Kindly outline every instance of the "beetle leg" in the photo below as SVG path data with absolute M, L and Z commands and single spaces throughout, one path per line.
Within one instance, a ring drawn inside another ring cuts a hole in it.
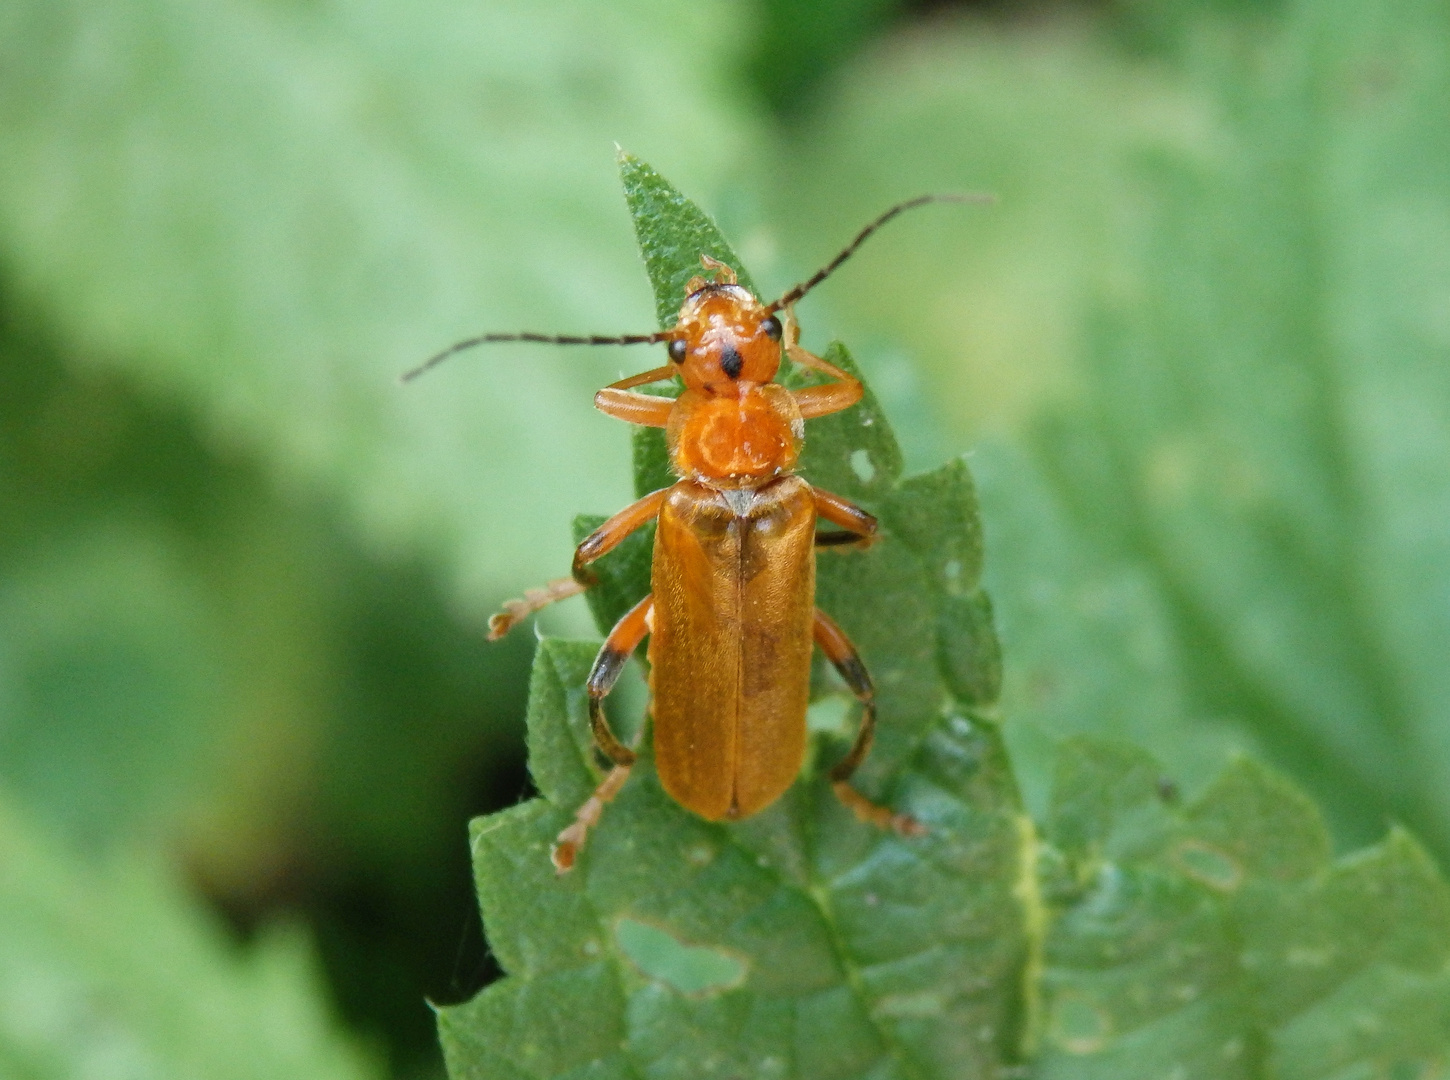
M 550 857 L 560 875 L 571 869 L 587 838 L 588 832 L 599 820 L 605 807 L 618 793 L 627 779 L 636 758 L 635 752 L 620 742 L 611 729 L 603 711 L 602 702 L 613 687 L 629 658 L 649 632 L 653 606 L 652 596 L 647 596 L 623 616 L 611 631 L 595 660 L 586 684 L 589 702 L 590 725 L 594 743 L 613 764 L 612 769 L 576 813 L 574 821 L 558 835 Z
M 633 392 L 634 387 L 673 379 L 677 373 L 675 365 L 669 365 L 620 380 L 598 391 L 595 396 L 595 406 L 609 416 L 642 426 L 665 428 L 675 403 L 675 399 Z
M 813 386 L 808 386 L 792 392 L 803 419 L 809 420 L 841 411 L 854 405 L 860 401 L 864 393 L 862 385 L 857 379 L 837 367 L 797 346 L 792 346 L 786 350 L 788 356 L 795 363 L 832 375 L 835 381 Z
M 906 836 L 924 836 L 926 828 L 908 815 L 896 812 L 872 801 L 851 786 L 848 780 L 868 755 L 873 741 L 876 717 L 873 683 L 854 645 L 834 621 L 818 609 L 815 613 L 813 632 L 814 639 L 862 705 L 862 714 L 856 739 L 847 755 L 830 770 L 829 777 L 837 798 L 861 820 Z
M 664 488 L 652 493 L 631 504 L 606 521 L 579 544 L 574 554 L 571 577 L 553 580 L 541 588 L 527 590 L 523 598 L 508 601 L 503 606 L 503 610 L 490 618 L 488 640 L 498 640 L 520 621 L 551 603 L 579 594 L 595 582 L 595 577 L 587 568 L 589 564 L 611 551 L 636 530 L 656 518 L 669 488 Z
M 811 490 L 818 516 L 847 531 L 840 533 L 817 533 L 816 544 L 817 548 L 851 545 L 863 548 L 868 547 L 877 539 L 877 519 L 858 506 L 835 494 L 813 486 Z
M 583 540 L 576 549 L 572 566 L 572 578 L 586 585 L 593 584 L 594 578 L 586 567 L 612 550 L 631 534 L 658 516 L 665 498 L 671 489 L 666 487 L 646 495 L 609 518 Z
M 842 547 L 863 548 L 868 546 L 868 542 L 861 537 L 847 532 L 833 531 L 829 532 L 817 532 L 814 543 L 817 549 Z
M 811 419 L 841 411 L 859 402 L 865 392 L 859 380 L 844 370 L 798 346 L 799 329 L 794 317 L 793 306 L 784 309 L 784 351 L 792 362 L 827 376 L 833 381 L 792 391 L 803 419 Z

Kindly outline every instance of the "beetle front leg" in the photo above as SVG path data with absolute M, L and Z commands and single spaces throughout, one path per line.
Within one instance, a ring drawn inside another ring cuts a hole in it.
M 587 565 L 611 551 L 632 533 L 656 517 L 670 488 L 664 488 L 650 494 L 631 504 L 606 521 L 579 544 L 574 554 L 571 577 L 556 579 L 542 587 L 526 591 L 524 597 L 506 602 L 502 611 L 490 617 L 488 640 L 493 641 L 500 639 L 516 624 L 549 604 L 584 592 L 595 580 Z
M 635 752 L 620 742 L 611 729 L 603 711 L 603 700 L 612 689 L 629 658 L 649 632 L 653 606 L 652 596 L 647 596 L 623 616 L 611 631 L 597 656 L 586 683 L 591 730 L 594 743 L 613 764 L 612 769 L 576 813 L 574 821 L 559 834 L 551 854 L 556 871 L 561 874 L 571 869 L 587 838 L 588 832 L 599 820 L 605 807 L 618 793 L 627 779 L 636 758 Z
M 869 753 L 874 737 L 876 714 L 873 684 L 855 646 L 835 622 L 817 608 L 815 614 L 813 632 L 814 639 L 862 705 L 862 714 L 856 739 L 847 755 L 831 769 L 829 775 L 834 793 L 860 820 L 905 836 L 920 836 L 926 834 L 926 828 L 910 816 L 873 802 L 854 788 L 848 781 Z
M 595 407 L 609 416 L 642 426 L 661 428 L 667 427 L 675 402 L 673 398 L 642 394 L 634 391 L 634 387 L 675 379 L 677 372 L 676 366 L 672 364 L 621 380 L 596 392 Z
M 788 306 L 784 312 L 784 353 L 794 363 L 827 376 L 832 381 L 792 391 L 803 419 L 811 419 L 842 411 L 860 401 L 864 395 L 864 387 L 856 377 L 798 345 L 799 329 L 794 317 L 793 306 Z

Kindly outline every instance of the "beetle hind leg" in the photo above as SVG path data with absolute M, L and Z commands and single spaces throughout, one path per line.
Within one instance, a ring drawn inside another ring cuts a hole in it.
M 586 683 L 592 737 L 595 745 L 612 763 L 612 768 L 576 813 L 572 823 L 559 833 L 550 856 L 556 869 L 561 874 L 571 869 L 586 841 L 589 831 L 599 820 L 605 808 L 621 790 L 636 760 L 635 752 L 616 738 L 603 711 L 603 700 L 613 688 L 627 661 L 648 633 L 653 604 L 652 596 L 646 596 L 614 626 L 597 656 Z
M 850 778 L 868 755 L 874 738 L 876 715 L 873 683 L 854 645 L 834 621 L 817 608 L 813 630 L 814 639 L 862 705 L 862 713 L 857 736 L 847 755 L 830 769 L 829 776 L 835 796 L 860 820 L 905 836 L 920 836 L 926 833 L 926 828 L 909 815 L 894 811 L 869 799 L 850 784 Z

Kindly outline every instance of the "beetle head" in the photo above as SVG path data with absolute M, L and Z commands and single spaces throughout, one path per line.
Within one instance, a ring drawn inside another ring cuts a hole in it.
M 669 353 L 687 387 L 718 395 L 737 394 L 743 384 L 757 385 L 774 380 L 782 358 L 782 323 L 746 289 L 736 283 L 736 276 L 730 268 L 706 256 L 701 257 L 706 268 L 714 270 L 713 281 L 695 277 L 687 284 L 687 296 L 671 335 Z

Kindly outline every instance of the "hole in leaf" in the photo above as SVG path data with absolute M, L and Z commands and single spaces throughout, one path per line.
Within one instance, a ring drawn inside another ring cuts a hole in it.
M 747 966 L 740 958 L 715 948 L 685 944 L 662 929 L 623 917 L 615 924 L 615 936 L 621 950 L 645 976 L 665 983 L 681 993 L 693 995 L 728 989 L 744 981 Z
M 867 450 L 858 447 L 850 456 L 850 467 L 857 477 L 864 483 L 870 483 L 876 475 L 876 469 Z
M 1243 871 L 1238 862 L 1220 850 L 1202 841 L 1189 839 L 1179 844 L 1174 854 L 1174 861 L 1185 874 L 1209 887 L 1220 891 L 1231 892 L 1237 889 L 1243 880 Z
M 1055 1040 L 1066 1050 L 1075 1054 L 1095 1053 L 1105 1047 L 1111 1035 L 1112 1027 L 1111 1018 L 1104 1010 L 1078 996 L 1065 996 L 1058 999 L 1054 1009 L 1053 1024 Z

